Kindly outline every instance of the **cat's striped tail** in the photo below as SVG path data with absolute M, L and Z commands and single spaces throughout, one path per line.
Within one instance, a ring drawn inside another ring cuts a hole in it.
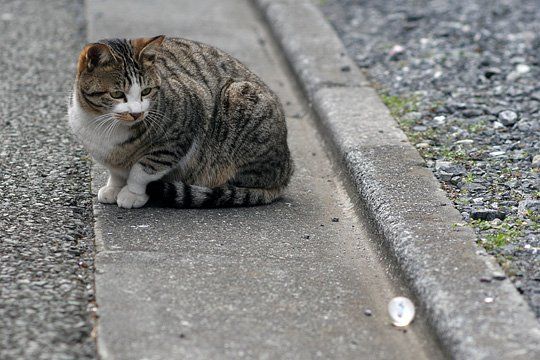
M 147 193 L 150 197 L 150 201 L 160 206 L 178 208 L 208 208 L 227 207 L 250 206 L 269 204 L 280 197 L 283 189 L 268 189 L 239 187 L 228 184 L 219 187 L 211 188 L 194 185 L 187 185 L 181 182 L 170 182 L 156 181 L 147 185 Z

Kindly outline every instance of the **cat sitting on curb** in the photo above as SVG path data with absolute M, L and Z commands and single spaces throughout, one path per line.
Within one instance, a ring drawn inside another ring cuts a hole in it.
M 74 92 L 70 100 L 68 115 L 71 128 L 93 158 L 109 170 L 108 183 L 99 190 L 97 201 L 125 208 L 140 208 L 150 199 L 160 205 L 179 208 L 241 206 L 267 204 L 278 198 L 288 184 L 293 171 L 293 165 L 287 143 L 287 132 L 283 109 L 276 95 L 255 75 L 237 60 L 220 50 L 204 44 L 184 39 L 159 36 L 153 38 L 123 39 L 108 39 L 86 45 L 79 56 Z

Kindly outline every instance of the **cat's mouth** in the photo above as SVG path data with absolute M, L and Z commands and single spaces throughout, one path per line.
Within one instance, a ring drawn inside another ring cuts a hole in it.
M 131 125 L 143 120 L 145 116 L 145 112 L 137 113 L 130 113 L 126 112 L 124 113 L 118 113 L 114 115 L 115 119 L 122 121 Z

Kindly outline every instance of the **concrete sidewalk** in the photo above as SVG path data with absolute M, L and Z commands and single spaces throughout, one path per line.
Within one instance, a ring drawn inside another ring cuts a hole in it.
M 135 210 L 125 210 L 112 206 L 95 205 L 97 253 L 96 260 L 96 292 L 99 309 L 98 348 L 102 359 L 279 358 L 296 359 L 329 358 L 410 359 L 441 358 L 442 354 L 420 314 L 406 332 L 392 327 L 386 314 L 386 304 L 392 297 L 407 293 L 393 274 L 391 265 L 381 261 L 383 256 L 374 246 L 381 241 L 358 216 L 338 175 L 340 169 L 332 166 L 306 106 L 263 23 L 248 0 L 211 0 L 111 1 L 93 0 L 87 2 L 88 41 L 106 37 L 135 37 L 162 34 L 191 38 L 215 45 L 231 53 L 250 66 L 278 92 L 285 106 L 290 132 L 290 143 L 297 167 L 295 176 L 284 200 L 270 206 L 244 209 L 180 210 L 147 208 Z M 103 170 L 95 167 L 93 192 L 104 183 Z M 364 309 L 371 309 L 373 316 L 364 315 Z

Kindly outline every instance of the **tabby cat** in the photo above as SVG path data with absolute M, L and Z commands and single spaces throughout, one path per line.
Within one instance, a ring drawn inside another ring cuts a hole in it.
M 99 190 L 98 199 L 100 203 L 114 203 L 123 208 L 136 208 L 144 206 L 150 200 L 162 206 L 183 208 L 190 207 L 214 207 L 268 204 L 279 197 L 289 182 L 293 168 L 287 143 L 287 132 L 283 109 L 276 95 L 255 75 L 240 62 L 224 52 L 208 45 L 186 39 L 158 36 L 153 38 L 123 39 L 107 39 L 86 45 L 79 56 L 74 92 L 70 100 L 68 115 L 71 128 L 94 159 L 105 166 L 109 172 L 107 184 Z

